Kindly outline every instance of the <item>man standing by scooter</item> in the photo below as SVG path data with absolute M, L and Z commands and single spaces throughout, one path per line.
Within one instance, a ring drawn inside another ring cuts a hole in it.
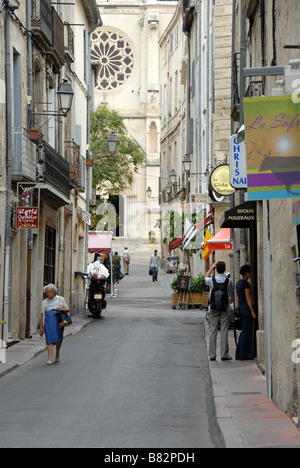
M 161 265 L 161 259 L 159 255 L 157 250 L 154 250 L 154 255 L 152 255 L 150 260 L 150 264 L 149 266 L 153 273 L 152 275 L 153 281 L 157 281 L 158 273 L 158 269 Z

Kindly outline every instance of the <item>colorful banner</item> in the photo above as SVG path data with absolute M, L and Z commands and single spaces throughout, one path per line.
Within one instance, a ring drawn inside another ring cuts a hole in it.
M 207 230 L 206 229 L 205 239 L 204 243 L 202 259 L 205 260 L 207 260 L 212 251 L 212 250 L 209 246 L 207 241 L 213 237 L 211 233 Z
M 277 96 L 273 97 L 244 98 L 245 116 L 245 134 L 246 140 L 247 162 L 248 200 L 256 200 L 300 197 L 300 114 L 297 106 L 290 96 Z

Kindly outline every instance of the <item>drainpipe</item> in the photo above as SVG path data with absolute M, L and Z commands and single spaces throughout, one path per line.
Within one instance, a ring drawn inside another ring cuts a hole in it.
M 245 80 L 244 69 L 246 66 L 246 50 L 247 46 L 246 29 L 246 17 L 243 11 L 244 0 L 242 0 L 241 5 L 241 12 L 240 27 L 241 31 L 240 56 L 240 128 L 244 123 L 244 108 L 245 86 Z M 240 234 L 240 245 L 241 261 L 241 265 L 246 263 L 246 229 L 241 229 Z M 244 203 L 244 192 L 246 191 L 240 190 L 240 203 Z
M 11 285 L 9 281 L 10 275 L 10 234 L 11 212 L 11 192 L 12 170 L 12 107 L 11 84 L 11 66 L 10 43 L 10 23 L 9 4 L 7 4 L 5 8 L 5 69 L 6 91 L 6 204 L 5 227 L 4 267 L 4 283 L 3 306 L 3 319 L 6 323 L 3 327 L 3 340 L 6 341 L 8 336 L 9 308 L 9 294 Z
M 31 278 L 32 256 L 32 244 L 33 238 L 32 229 L 28 229 L 28 234 L 27 257 L 27 268 L 26 303 L 26 338 L 32 338 L 31 333 Z M 28 85 L 27 94 L 30 98 L 28 121 L 30 122 L 31 115 L 32 109 L 33 79 L 33 72 L 32 49 L 32 44 L 31 39 L 32 38 L 28 37 L 27 42 L 27 54 L 28 72 L 27 81 Z M 31 30 L 32 4 L 31 0 L 26 0 L 26 19 L 27 29 Z
M 186 154 L 190 156 L 190 64 L 190 33 L 186 33 L 187 39 L 187 93 L 186 100 L 187 98 L 186 107 Z M 187 173 L 186 194 L 186 202 L 189 203 L 190 187 L 190 174 Z

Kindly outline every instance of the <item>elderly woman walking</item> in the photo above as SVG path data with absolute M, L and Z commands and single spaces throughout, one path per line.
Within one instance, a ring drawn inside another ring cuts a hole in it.
M 49 284 L 43 288 L 45 293 L 46 293 L 47 297 L 42 303 L 40 321 L 40 336 L 43 337 L 43 331 L 45 332 L 48 355 L 48 359 L 47 364 L 49 365 L 53 364 L 53 348 L 56 344 L 56 352 L 55 363 L 58 363 L 60 359 L 60 350 L 63 339 L 64 328 L 60 328 L 58 318 L 55 314 L 58 312 L 64 312 L 69 313 L 70 310 L 67 305 L 64 298 L 61 296 L 57 295 L 57 290 L 55 284 Z

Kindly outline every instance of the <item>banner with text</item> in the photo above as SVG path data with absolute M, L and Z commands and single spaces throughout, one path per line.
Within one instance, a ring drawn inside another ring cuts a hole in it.
M 300 197 L 300 115 L 297 111 L 297 107 L 290 96 L 277 96 L 273 97 L 244 98 L 245 116 L 245 130 L 247 163 L 248 200 L 256 200 Z

